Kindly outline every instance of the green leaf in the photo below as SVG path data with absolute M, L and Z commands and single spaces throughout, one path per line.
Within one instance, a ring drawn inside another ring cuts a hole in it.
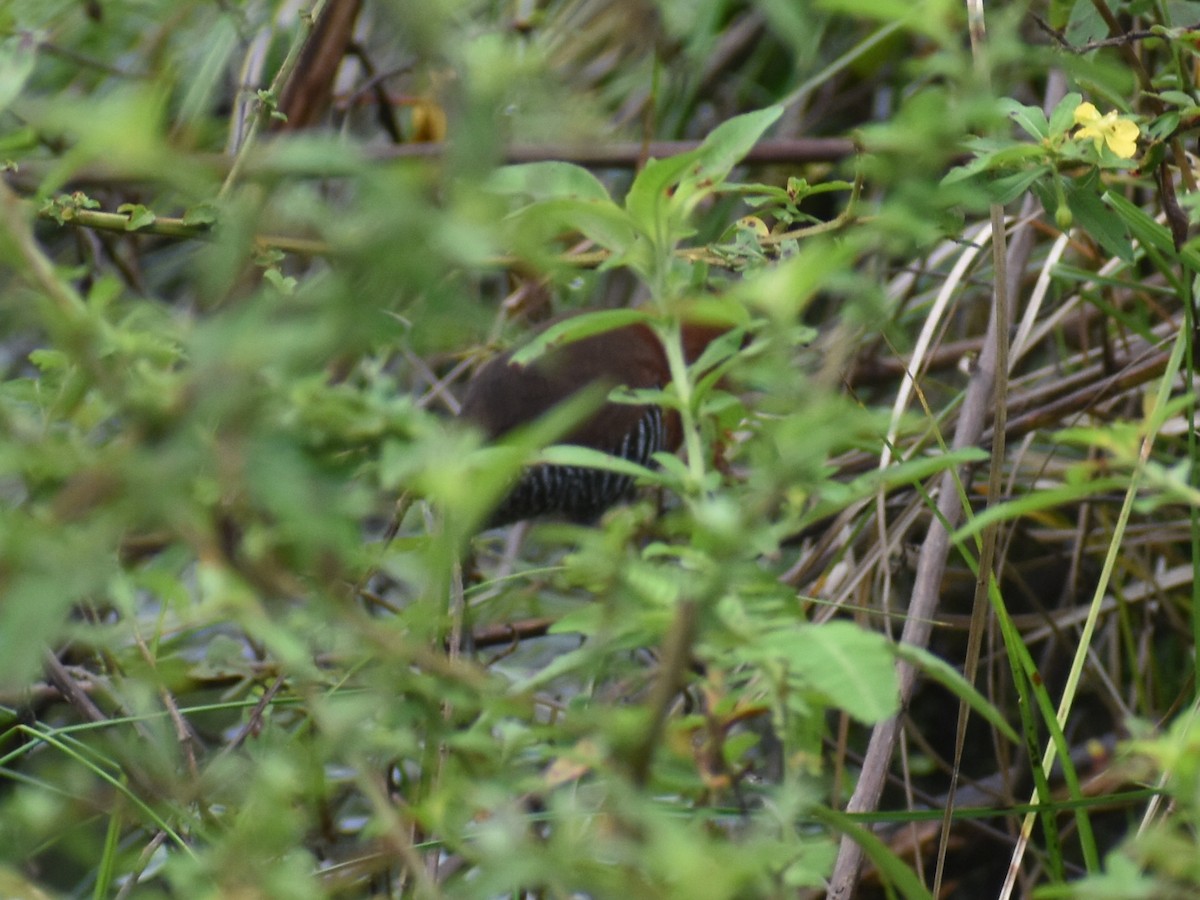
M 1021 128 L 1032 137 L 1039 141 L 1046 139 L 1050 133 L 1050 125 L 1040 107 L 1022 104 L 1010 98 L 1000 98 L 999 103 L 1002 110 Z
M 0 517 L 0 546 L 4 547 L 0 563 L 7 570 L 4 587 L 4 602 L 0 606 L 0 689 L 10 691 L 27 684 L 42 665 L 42 655 L 48 645 L 53 645 L 67 626 L 71 605 L 100 590 L 111 576 L 115 561 L 106 545 L 108 534 L 99 526 L 67 527 L 60 523 L 40 523 L 16 510 L 6 510 Z
M 609 200 L 556 198 L 537 202 L 526 207 L 514 214 L 514 220 L 518 225 L 529 229 L 528 237 L 539 246 L 557 237 L 562 232 L 577 231 L 593 242 L 617 255 L 627 253 L 636 238 L 634 227 L 626 213 Z
M 33 349 L 29 354 L 29 361 L 45 374 L 56 370 L 60 371 L 69 369 L 72 361 L 70 356 L 61 350 L 48 348 Z
M 1048 19 L 1052 27 L 1056 29 L 1064 29 L 1068 23 L 1070 15 L 1073 7 L 1077 4 L 1077 0 L 1052 0 L 1049 4 Z
M 1064 0 L 1058 4 L 1060 11 L 1064 5 L 1069 6 L 1065 24 L 1056 23 L 1055 26 L 1063 29 L 1065 37 L 1070 44 L 1077 46 L 1109 37 L 1109 27 L 1104 18 L 1096 8 L 1096 4 L 1088 2 L 1068 2 Z M 1095 95 L 1095 85 L 1089 85 L 1089 91 Z
M 878 722 L 894 714 L 899 707 L 898 684 L 893 660 L 888 643 L 880 634 L 866 630 L 848 622 L 835 621 L 820 625 L 798 626 L 794 629 L 778 630 L 759 636 L 756 651 L 776 657 L 805 684 L 816 690 L 831 705 L 844 710 L 858 720 L 868 723 Z
M 1143 210 L 1117 193 L 1107 192 L 1104 196 L 1105 201 L 1129 227 L 1135 238 L 1145 246 L 1153 249 L 1170 259 L 1174 257 L 1176 253 L 1169 229 L 1164 225 L 1157 222 Z M 1180 254 L 1184 260 L 1194 271 L 1200 271 L 1200 255 L 1192 248 L 1185 246 Z
M 625 197 L 625 208 L 633 222 L 642 232 L 653 240 L 657 238 L 660 221 L 664 220 L 664 213 L 670 200 L 672 188 L 681 178 L 684 172 L 696 162 L 699 156 L 699 149 L 662 160 L 650 159 L 634 181 Z
M 36 42 L 29 33 L 19 36 L 10 38 L 0 43 L 0 111 L 5 110 L 20 94 L 33 70 L 36 60 Z
M 188 208 L 183 215 L 183 224 L 192 226 L 211 225 L 216 223 L 218 216 L 218 209 L 214 203 L 203 202 Z
M 1182 91 L 1170 90 L 1164 90 L 1156 95 L 1166 103 L 1184 109 L 1194 106 L 1194 99 L 1188 94 Z
M 587 670 L 587 666 L 594 658 L 594 650 L 586 646 L 560 655 L 524 680 L 515 681 L 509 690 L 510 694 L 517 696 L 534 691 L 565 675 L 572 673 L 580 669 Z M 564 619 L 555 629 L 555 633 L 566 633 L 577 629 L 573 626 L 578 626 L 581 633 L 588 633 L 589 618 L 585 613 L 571 623 Z
M 575 633 L 589 636 L 597 633 L 604 625 L 609 614 L 602 604 L 588 603 L 576 608 L 558 619 L 548 630 L 550 634 L 566 634 Z
M 1170 110 L 1157 117 L 1146 127 L 1145 132 L 1151 139 L 1162 140 L 1174 133 L 1179 127 L 1182 119 L 1181 113 L 1176 110 Z
M 570 444 L 561 444 L 547 447 L 535 458 L 536 462 L 565 466 L 605 470 L 631 476 L 652 484 L 665 484 L 670 481 L 653 470 L 620 457 L 607 454 L 592 448 Z
M 533 200 L 566 199 L 610 201 L 609 193 L 602 183 L 588 170 L 578 165 L 557 161 L 546 161 L 501 167 L 487 179 L 486 189 L 505 196 L 525 196 Z
M 788 321 L 799 315 L 818 292 L 827 286 L 830 279 L 852 263 L 858 251 L 854 239 L 831 241 L 816 239 L 807 241 L 796 255 L 776 265 L 762 269 L 745 278 L 730 291 L 730 297 L 753 309 L 761 309 L 777 321 Z
M 291 276 L 285 276 L 278 268 L 270 267 L 265 270 L 263 274 L 265 281 L 271 285 L 283 296 L 290 296 L 294 294 L 298 284 L 297 279 Z
M 1044 160 L 1047 152 L 1040 145 L 1025 143 L 1010 143 L 980 142 L 975 145 L 976 158 L 965 164 L 951 169 L 942 180 L 942 184 L 952 184 L 986 171 L 1000 170 L 1026 166 L 1031 162 Z
M 212 22 L 203 42 L 204 52 L 179 102 L 178 122 L 190 125 L 203 121 L 223 85 L 223 78 L 231 59 L 240 46 L 238 27 L 234 17 L 223 16 Z
M 1001 204 L 1006 204 L 1019 197 L 1037 181 L 1053 170 L 1049 166 L 1043 165 L 1023 171 L 995 178 L 985 183 L 987 189 L 994 202 Z
M 781 115 L 782 107 L 774 106 L 763 110 L 738 116 L 723 123 L 711 132 L 698 149 L 695 164 L 681 180 L 670 198 L 671 209 L 682 219 L 686 219 L 700 200 L 721 188 L 733 167 L 741 161 L 763 134 Z
M 1020 743 L 1020 737 L 996 707 L 992 704 L 956 669 L 939 657 L 922 648 L 907 644 L 900 643 L 892 646 L 897 657 L 906 661 L 922 671 L 925 675 L 942 685 L 965 701 L 977 713 L 1014 743 Z
M 691 189 L 709 189 L 724 181 L 734 166 L 743 159 L 765 132 L 782 115 L 783 107 L 773 106 L 762 110 L 741 115 L 727 121 L 715 128 L 702 143 L 697 152 L 697 166 L 683 183 Z
M 1037 897 L 1047 900 L 1058 897 L 1071 898 L 1087 897 L 1093 900 L 1151 900 L 1164 896 L 1167 890 L 1163 882 L 1150 873 L 1143 871 L 1143 865 L 1129 856 L 1137 850 L 1122 848 L 1111 852 L 1105 858 L 1104 872 L 1100 874 L 1091 874 L 1068 884 L 1044 886 L 1039 888 Z M 1165 835 L 1156 834 L 1151 830 L 1147 846 L 1158 846 L 1151 841 L 1164 839 Z
M 549 350 L 586 338 L 605 333 L 627 325 L 650 322 L 650 317 L 644 312 L 634 309 L 615 309 L 598 311 L 571 316 L 548 327 L 513 355 L 512 360 L 516 365 L 526 365 Z
M 766 109 L 738 116 L 723 123 L 713 130 L 696 150 L 662 160 L 651 160 L 638 175 L 626 196 L 625 207 L 634 222 L 653 242 L 673 245 L 688 232 L 677 223 L 684 221 L 697 200 L 720 188 L 729 173 L 754 145 L 766 130 L 782 114 L 782 107 L 774 106 Z
M 117 211 L 128 216 L 129 220 L 125 227 L 127 231 L 134 231 L 152 224 L 156 218 L 155 214 L 142 204 L 126 203 L 119 205 Z
M 906 862 L 898 856 L 871 830 L 859 824 L 855 819 L 844 813 L 822 806 L 816 806 L 809 812 L 814 818 L 848 836 L 859 845 L 883 875 L 885 880 L 891 883 L 906 900 L 932 900 L 932 896 Z
M 1133 263 L 1134 251 L 1124 220 L 1104 204 L 1097 192 L 1099 186 L 1098 175 L 1094 172 L 1082 181 L 1071 179 L 1064 180 L 1064 190 L 1067 204 L 1073 215 L 1076 224 L 1097 240 L 1106 251 L 1128 263 Z
M 1074 112 L 1082 101 L 1082 95 L 1077 92 L 1072 92 L 1065 95 L 1055 107 L 1051 115 L 1048 128 L 1051 137 L 1056 137 L 1064 134 L 1074 126 Z
M 1045 509 L 1050 509 L 1100 495 L 1107 491 L 1118 492 L 1127 486 L 1127 478 L 1108 477 L 1096 479 L 1079 484 L 1070 484 L 1055 488 L 1041 489 L 1013 500 L 989 507 L 959 528 L 951 537 L 952 542 L 958 543 L 979 533 L 989 524 L 996 521 L 1007 521 Z
M 826 486 L 817 502 L 810 507 L 800 521 L 805 524 L 817 521 L 855 502 L 900 485 L 915 485 L 946 469 L 974 462 L 983 462 L 990 458 L 988 452 L 976 447 L 967 447 L 959 450 L 919 456 L 897 464 L 890 465 L 884 470 L 875 469 L 844 484 L 830 484 Z

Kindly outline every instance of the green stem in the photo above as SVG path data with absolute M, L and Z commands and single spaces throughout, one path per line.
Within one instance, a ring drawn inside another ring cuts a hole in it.
M 326 0 L 318 0 L 307 16 L 302 16 L 303 27 L 299 30 L 291 45 L 285 58 L 270 86 L 269 91 L 274 97 L 278 97 L 282 88 L 299 61 L 301 52 L 312 31 L 314 24 L 318 19 Z M 270 119 L 271 110 L 260 98 L 257 102 L 257 113 L 253 118 L 226 178 L 218 192 L 218 197 L 225 197 L 239 178 L 249 156 L 249 152 L 261 127 Z
M 661 335 L 666 352 L 670 375 L 679 399 L 680 407 L 679 412 L 687 467 L 691 482 L 689 492 L 696 492 L 703 483 L 705 473 L 703 448 L 693 409 L 693 390 L 683 349 L 682 326 L 678 320 L 672 320 Z

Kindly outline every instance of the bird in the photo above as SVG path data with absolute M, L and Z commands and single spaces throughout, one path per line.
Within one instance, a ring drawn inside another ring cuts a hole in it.
M 597 385 L 635 389 L 664 389 L 671 380 L 666 352 L 651 326 L 638 321 L 552 348 L 525 365 L 513 361 L 513 350 L 486 361 L 469 380 L 459 416 L 482 430 L 488 440 L 500 439 L 517 427 L 528 424 L 586 388 Z M 541 464 L 526 467 L 484 526 L 494 528 L 545 515 L 558 515 L 583 525 L 593 522 L 608 508 L 631 497 L 634 485 L 631 475 L 580 466 Z M 654 453 L 677 451 L 683 437 L 678 413 L 655 404 L 625 404 L 606 401 L 559 442 L 587 447 L 649 467 Z M 682 329 L 683 356 L 690 365 L 713 340 L 730 330 L 728 325 L 685 323 Z

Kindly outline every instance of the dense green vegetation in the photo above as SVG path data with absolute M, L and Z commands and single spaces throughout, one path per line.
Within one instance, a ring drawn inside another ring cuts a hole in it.
M 5 897 L 419 897 L 1194 896 L 1200 885 L 1195 578 L 1200 540 L 1194 381 L 1199 2 L 989 4 L 951 2 L 595 0 L 405 3 L 388 0 L 12 0 L 0 6 L 0 890 Z M 585 311 L 551 334 L 558 342 L 637 321 L 654 328 L 672 365 L 670 387 L 638 397 L 679 413 L 683 449 L 641 469 L 553 442 L 588 411 L 575 404 L 494 447 L 453 415 L 476 364 L 567 311 Z M 594 523 L 480 528 L 517 473 L 536 460 L 635 470 L 643 491 Z M 731 329 L 687 366 L 680 328 L 699 320 Z

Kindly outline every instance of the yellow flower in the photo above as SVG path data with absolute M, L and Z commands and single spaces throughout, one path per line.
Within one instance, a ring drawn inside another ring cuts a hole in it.
M 1104 143 L 1117 156 L 1123 159 L 1133 158 L 1137 150 L 1136 141 L 1140 132 L 1138 125 L 1129 119 L 1120 118 L 1115 110 L 1101 116 L 1095 106 L 1088 102 L 1083 102 L 1074 111 L 1074 121 L 1079 127 L 1074 136 L 1078 140 L 1093 140 L 1098 152 Z

